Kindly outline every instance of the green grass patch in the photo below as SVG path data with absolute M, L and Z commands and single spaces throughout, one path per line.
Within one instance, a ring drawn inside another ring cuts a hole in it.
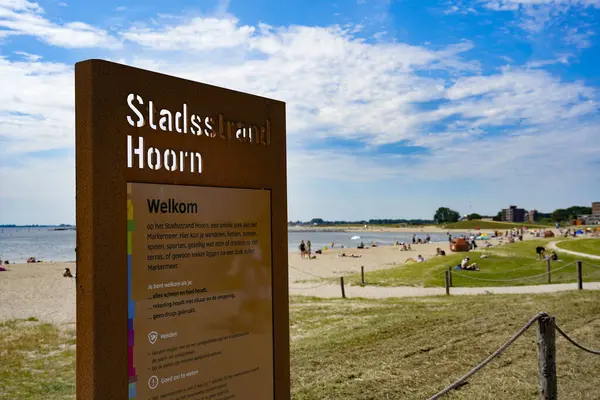
M 547 275 L 535 277 L 547 271 L 546 261 L 541 261 L 536 258 L 535 248 L 540 245 L 547 246 L 551 239 L 543 239 L 520 242 L 467 253 L 450 253 L 445 257 L 434 257 L 422 263 L 411 263 L 371 272 L 366 269 L 365 274 L 365 282 L 370 285 L 383 286 L 413 286 L 436 287 L 445 286 L 445 272 L 449 267 L 453 267 L 453 285 L 457 287 L 515 286 L 544 284 L 548 283 Z M 576 264 L 551 273 L 551 283 L 573 283 L 577 281 Z M 556 270 L 579 259 L 580 258 L 558 251 L 559 261 L 551 261 L 551 269 Z M 467 254 L 472 261 L 479 264 L 480 271 L 456 271 L 454 268 Z M 583 275 L 584 281 L 600 281 L 600 268 L 586 267 L 586 260 L 584 259 Z M 346 282 L 352 285 L 359 285 L 361 281 L 360 274 L 355 274 L 346 278 Z M 481 258 L 485 254 L 488 258 Z
M 0 399 L 29 399 L 52 400 L 75 399 L 75 332 L 62 330 L 53 325 L 40 323 L 33 317 L 26 320 L 12 320 L 0 323 Z
M 600 237 L 595 239 L 583 239 L 566 241 L 558 243 L 557 247 L 564 249 L 582 253 L 596 255 L 600 256 Z
M 421 299 L 355 300 L 321 300 L 294 298 L 291 303 L 291 336 L 292 392 L 294 400 L 365 399 L 426 399 L 456 380 L 498 348 L 537 312 L 543 310 L 556 317 L 557 324 L 582 344 L 600 348 L 600 293 L 590 291 L 538 295 L 429 297 Z M 497 399 L 537 399 L 539 376 L 537 363 L 536 330 L 535 324 L 502 355 L 470 379 L 468 384 L 444 397 L 444 399 L 478 400 Z M 557 336 L 557 372 L 560 398 L 584 400 L 596 399 L 598 395 L 597 382 L 600 366 L 597 356 L 584 353 Z
M 550 226 L 546 225 L 523 223 L 512 223 L 497 221 L 492 221 L 472 220 L 470 221 L 461 221 L 454 223 L 447 224 L 440 226 L 444 229 L 455 229 L 460 230 L 465 229 L 477 229 L 477 228 L 489 230 L 489 229 L 506 230 L 510 230 L 514 228 L 521 228 L 523 227 L 536 229 L 543 228 L 550 228 Z

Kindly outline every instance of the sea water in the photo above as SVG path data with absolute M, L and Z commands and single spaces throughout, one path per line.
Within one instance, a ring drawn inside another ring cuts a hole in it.
M 76 234 L 75 230 L 54 230 L 54 228 L 0 228 L 0 259 L 12 262 L 25 262 L 30 256 L 42 261 L 75 261 L 75 250 Z M 423 240 L 427 236 L 427 232 L 416 231 L 412 232 L 383 232 L 379 231 L 357 232 L 323 231 L 301 231 L 290 228 L 288 235 L 288 251 L 298 251 L 298 247 L 301 241 L 311 241 L 313 251 L 335 243 L 335 247 L 355 248 L 362 242 L 368 246 L 375 242 L 380 246 L 386 246 L 393 245 L 396 241 L 403 242 L 412 242 L 413 233 Z M 429 233 L 432 242 L 448 242 L 447 233 Z M 454 232 L 454 236 L 461 235 Z M 351 239 L 356 236 L 360 238 Z

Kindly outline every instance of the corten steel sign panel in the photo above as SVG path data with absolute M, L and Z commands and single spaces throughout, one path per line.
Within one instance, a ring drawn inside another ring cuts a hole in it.
M 76 64 L 76 158 L 78 277 L 77 294 L 77 398 L 87 400 L 156 399 L 175 400 L 192 399 L 289 399 L 289 356 L 285 126 L 285 103 L 99 60 L 89 60 Z

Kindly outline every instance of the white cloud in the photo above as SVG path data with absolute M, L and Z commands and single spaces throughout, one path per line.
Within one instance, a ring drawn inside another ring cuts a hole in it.
M 4 28 L 3 32 L 5 36 L 16 35 L 33 36 L 51 45 L 66 48 L 82 48 L 97 47 L 115 49 L 122 47 L 121 43 L 106 31 L 81 22 L 71 22 L 63 24 L 57 24 L 41 15 L 45 12 L 38 4 L 24 0 L 0 0 L 0 28 Z
M 128 10 L 128 7 L 124 6 L 120 6 L 116 8 L 115 11 L 120 12 L 122 12 Z
M 295 194 L 294 207 L 302 207 L 303 202 L 314 203 L 319 196 L 309 189 L 320 183 L 354 185 L 354 190 L 387 181 L 399 187 L 409 182 L 468 178 L 483 181 L 506 182 L 516 179 L 527 186 L 523 192 L 533 196 L 541 174 L 551 171 L 558 179 L 577 172 L 581 178 L 595 179 L 585 165 L 594 158 L 600 145 L 598 135 L 598 92 L 582 82 L 566 82 L 539 68 L 552 62 L 569 63 L 569 56 L 560 54 L 556 60 L 539 60 L 521 68 L 509 67 L 492 74 L 482 74 L 479 64 L 470 58 L 471 42 L 461 42 L 442 48 L 365 40 L 351 27 L 329 27 L 244 25 L 232 16 L 186 18 L 173 17 L 150 24 L 136 24 L 123 30 L 116 42 L 125 44 L 124 51 L 105 53 L 120 62 L 207 83 L 283 100 L 287 102 L 289 182 Z M 3 157 L 25 158 L 27 153 L 52 149 L 72 149 L 74 140 L 73 69 L 68 64 L 46 62 L 26 52 L 19 52 L 24 62 L 0 58 L 0 141 L 3 147 Z M 405 142 L 426 149 L 423 154 L 408 156 L 377 153 L 378 146 Z M 322 140 L 359 140 L 364 146 L 359 151 L 340 148 L 319 150 Z M 11 0 L 12 7 L 41 19 L 41 11 L 35 3 Z M 11 186 L 20 187 L 24 175 L 14 175 L 2 167 L 2 179 L 9 180 Z M 44 163 L 31 162 L 23 169 L 34 176 Z M 72 176 L 67 174 L 63 188 L 72 186 Z M 343 201 L 347 193 L 341 190 L 335 199 Z M 571 161 L 580 156 L 584 158 L 579 166 Z M 563 187 L 575 188 L 573 181 L 564 182 Z M 62 24 L 77 29 L 79 23 Z M 0 13 L 0 23 L 7 18 Z
M 16 51 L 13 53 L 21 56 L 26 60 L 31 62 L 35 62 L 40 61 L 43 57 L 39 55 L 32 54 L 27 52 L 20 51 Z
M 600 8 L 600 0 L 478 0 L 486 9 L 497 11 L 511 11 L 519 14 L 522 18 L 519 25 L 526 31 L 532 33 L 537 33 L 543 30 L 556 19 L 559 19 L 573 9 L 580 10 L 587 8 Z
M 0 78 L 3 88 L 0 92 L 0 140 L 3 144 L 2 149 L 4 155 L 19 154 L 43 150 L 69 148 L 73 146 L 74 140 L 74 123 L 73 72 L 72 67 L 64 64 L 34 61 L 22 62 L 12 62 L 0 57 Z
M 141 26 L 133 27 L 122 33 L 123 38 L 142 46 L 151 48 L 155 50 L 200 50 L 205 51 L 247 45 L 255 29 L 250 26 L 239 26 L 237 19 L 205 18 L 198 17 L 192 19 L 184 24 L 154 27 Z

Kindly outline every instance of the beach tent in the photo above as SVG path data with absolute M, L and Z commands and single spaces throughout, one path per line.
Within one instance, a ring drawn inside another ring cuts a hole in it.
M 585 233 L 581 230 L 578 230 L 574 233 L 579 234 L 583 234 Z
M 470 249 L 470 245 L 465 239 L 461 238 L 455 238 L 451 243 L 450 249 L 454 252 L 460 252 L 469 251 Z

